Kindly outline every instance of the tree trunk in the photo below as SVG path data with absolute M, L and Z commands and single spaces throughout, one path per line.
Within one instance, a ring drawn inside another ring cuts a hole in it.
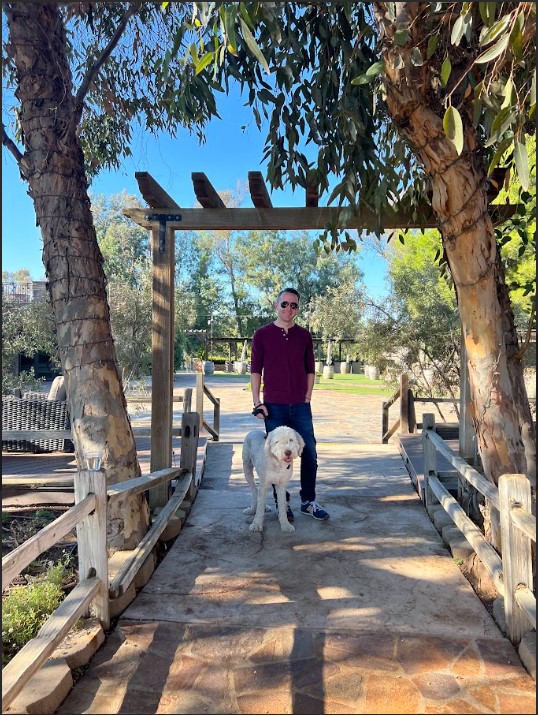
M 384 40 L 382 52 L 385 63 L 386 100 L 391 117 L 423 165 L 433 190 L 432 206 L 437 216 L 449 267 L 454 281 L 467 354 L 473 415 L 480 455 L 486 476 L 496 484 L 503 473 L 525 473 L 535 485 L 535 435 L 524 383 L 522 361 L 517 357 L 518 341 L 503 268 L 497 248 L 493 226 L 488 212 L 486 172 L 483 156 L 470 123 L 466 124 L 464 147 L 460 157 L 444 133 L 442 121 L 444 110 L 441 104 L 434 106 L 426 66 L 414 66 L 410 58 L 412 47 L 427 45 L 426 25 L 418 18 L 425 3 L 396 3 L 396 22 L 382 24 L 388 42 Z M 399 26 L 410 28 L 412 40 L 406 48 L 396 47 L 390 39 Z M 386 3 L 373 3 L 378 20 L 386 13 Z M 395 61 L 398 56 L 403 56 L 403 68 Z
M 13 3 L 11 12 L 7 12 L 10 37 L 8 50 L 15 62 L 17 78 L 17 96 L 21 105 L 20 121 L 24 139 L 25 152 L 19 166 L 23 180 L 28 182 L 43 240 L 43 257 L 54 314 L 62 369 L 65 378 L 75 450 L 79 469 L 86 451 L 101 451 L 107 483 L 112 484 L 140 475 L 135 443 L 128 416 L 112 338 L 102 259 L 93 224 L 82 150 L 77 131 L 78 127 L 71 75 L 66 55 L 65 31 L 56 3 Z M 110 552 L 135 547 L 147 530 L 149 518 L 145 497 L 139 495 L 120 500 L 109 508 L 108 543 Z

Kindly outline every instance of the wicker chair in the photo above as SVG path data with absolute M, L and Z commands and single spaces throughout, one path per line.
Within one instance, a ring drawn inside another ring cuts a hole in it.
M 49 400 L 45 393 L 30 394 L 21 398 L 13 396 L 2 396 L 2 427 L 6 430 L 36 430 L 69 429 L 70 424 L 67 405 L 66 401 Z M 58 440 L 2 440 L 2 450 L 10 452 L 29 452 L 38 453 L 58 451 L 69 452 L 75 451 L 71 440 L 58 439 Z

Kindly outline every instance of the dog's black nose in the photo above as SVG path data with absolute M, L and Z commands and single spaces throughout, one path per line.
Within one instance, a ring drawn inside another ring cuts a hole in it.
M 290 457 L 292 454 L 291 450 L 286 450 L 285 452 L 285 456 L 288 457 Z

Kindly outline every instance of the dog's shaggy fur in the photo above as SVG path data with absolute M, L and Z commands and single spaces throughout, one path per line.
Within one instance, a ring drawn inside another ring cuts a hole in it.
M 286 513 L 286 487 L 293 474 L 293 460 L 301 455 L 304 447 L 303 438 L 293 429 L 283 426 L 273 429 L 266 437 L 264 432 L 260 430 L 252 430 L 246 435 L 243 445 L 242 453 L 244 474 L 252 492 L 252 506 L 244 510 L 244 514 L 255 514 L 255 518 L 250 526 L 251 531 L 263 532 L 263 524 L 265 512 L 271 510 L 266 505 L 267 494 L 270 486 L 275 484 L 278 506 L 278 516 L 282 531 L 291 532 L 295 530 L 293 525 L 289 523 Z M 254 468 L 259 478 L 259 486 L 255 485 Z

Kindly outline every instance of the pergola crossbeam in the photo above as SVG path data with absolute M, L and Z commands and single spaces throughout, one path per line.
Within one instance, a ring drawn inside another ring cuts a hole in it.
M 257 208 L 272 208 L 272 203 L 265 183 L 261 172 L 257 171 L 248 172 L 249 189 L 253 205 Z
M 181 209 L 181 219 L 177 221 L 169 220 L 167 224 L 169 228 L 177 230 L 320 230 L 331 227 L 372 231 L 381 230 L 435 228 L 439 223 L 430 205 L 425 203 L 419 212 L 389 210 L 378 217 L 371 209 L 364 206 L 358 215 L 341 220 L 341 209 L 334 207 L 303 208 L 216 208 L 208 210 L 198 208 L 190 209 Z M 154 218 L 160 214 L 167 215 L 167 210 L 152 210 L 151 215 L 146 209 L 134 208 L 126 208 L 123 213 L 141 226 L 150 229 L 155 225 Z M 506 204 L 490 207 L 490 215 L 493 223 L 498 224 L 510 217 L 517 210 L 517 205 Z
M 207 177 L 204 172 L 192 172 L 192 180 L 195 193 L 198 201 L 204 209 L 209 209 L 226 208 L 223 201 L 216 191 Z
M 150 207 L 156 209 L 179 209 L 180 207 L 167 193 L 148 172 L 135 172 L 135 179 L 137 180 L 140 192 L 143 198 Z

